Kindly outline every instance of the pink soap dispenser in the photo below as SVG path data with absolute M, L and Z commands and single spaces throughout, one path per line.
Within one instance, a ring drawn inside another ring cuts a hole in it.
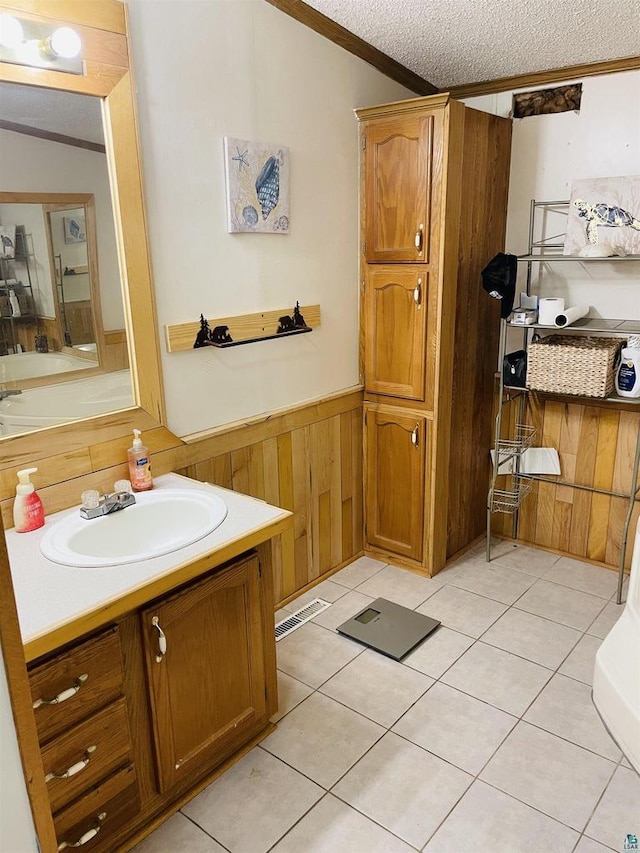
M 131 485 L 134 492 L 138 492 L 148 490 L 153 488 L 153 478 L 151 472 L 151 466 L 148 449 L 143 443 L 140 437 L 141 431 L 137 429 L 133 429 L 134 440 L 131 448 L 128 449 L 128 461 Z
M 14 503 L 13 514 L 15 530 L 20 533 L 33 531 L 43 526 L 45 521 L 43 505 L 30 478 L 31 474 L 37 472 L 38 468 L 34 467 L 18 471 L 19 484 L 16 489 L 16 497 Z

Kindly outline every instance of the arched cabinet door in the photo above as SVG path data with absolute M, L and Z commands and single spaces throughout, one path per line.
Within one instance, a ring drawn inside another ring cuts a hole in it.
M 399 410 L 365 406 L 366 520 L 366 538 L 368 547 L 378 548 L 419 561 L 422 559 L 425 506 L 425 473 L 427 456 L 428 424 L 426 418 Z
M 216 766 L 236 749 L 243 734 L 253 729 L 266 712 L 266 682 L 264 648 L 264 629 L 261 606 L 261 571 L 257 556 L 251 555 L 144 609 L 141 614 L 149 692 L 161 793 Z
M 429 263 L 430 195 L 431 171 L 433 140 L 433 115 L 417 117 L 405 116 L 376 123 L 363 129 L 364 182 L 366 211 L 365 222 L 365 257 L 368 262 L 381 262 L 396 261 Z
M 428 308 L 428 273 L 425 268 L 397 266 L 369 267 L 365 288 L 365 389 L 369 392 L 420 401 L 425 400 L 425 355 Z

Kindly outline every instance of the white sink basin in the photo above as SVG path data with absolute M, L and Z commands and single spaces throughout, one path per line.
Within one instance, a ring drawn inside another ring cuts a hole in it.
M 56 523 L 43 534 L 40 544 L 41 553 L 51 561 L 70 566 L 87 568 L 120 565 L 153 558 L 179 550 L 208 535 L 223 522 L 227 514 L 227 507 L 223 500 L 213 493 L 193 490 L 168 489 L 136 494 L 136 505 L 90 520 L 82 518 L 78 510 Z

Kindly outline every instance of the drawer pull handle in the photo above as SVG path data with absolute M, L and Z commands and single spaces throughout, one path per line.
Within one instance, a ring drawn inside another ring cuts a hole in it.
M 97 824 L 92 828 L 83 834 L 75 843 L 64 841 L 59 844 L 57 849 L 58 853 L 68 848 L 77 848 L 83 846 L 97 836 L 101 830 L 102 824 L 107 816 L 105 811 L 97 816 Z
M 417 448 L 419 447 L 419 424 L 417 424 L 412 431 L 411 436 L 411 441 L 414 447 Z
M 76 775 L 87 767 L 91 759 L 91 754 L 97 749 L 96 745 L 92 745 L 85 751 L 83 759 L 75 763 L 62 773 L 58 774 L 53 772 L 46 774 L 44 781 L 48 783 L 54 780 L 68 779 Z
M 155 659 L 157 663 L 161 662 L 166 654 L 167 650 L 167 641 L 164 633 L 159 624 L 159 618 L 155 615 L 152 619 L 152 625 L 158 630 L 158 647 L 159 651 L 156 655 Z
M 415 235 L 414 242 L 415 248 L 420 255 L 422 253 L 423 237 L 423 233 L 424 225 L 421 223 Z
M 419 278 L 416 286 L 413 292 L 413 296 L 415 304 L 420 308 L 422 300 L 422 280 L 423 279 Z
M 57 695 L 50 699 L 44 698 L 40 698 L 33 702 L 33 709 L 36 710 L 42 706 L 60 704 L 70 699 L 77 694 L 83 684 L 88 678 L 88 674 L 84 673 L 79 676 L 72 687 L 68 688 Z

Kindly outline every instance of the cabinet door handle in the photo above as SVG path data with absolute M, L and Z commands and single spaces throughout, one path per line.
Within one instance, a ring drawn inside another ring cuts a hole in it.
M 97 822 L 95 826 L 86 832 L 75 842 L 70 842 L 64 841 L 59 844 L 57 849 L 58 853 L 68 848 L 77 848 L 83 846 L 97 836 L 101 830 L 103 823 L 107 816 L 106 812 L 102 812 L 97 817 Z
M 158 652 L 156 655 L 155 659 L 157 663 L 161 662 L 166 654 L 167 650 L 167 643 L 165 634 L 159 624 L 159 618 L 155 615 L 152 619 L 152 625 L 158 630 Z
M 419 278 L 416 286 L 413 292 L 413 296 L 415 304 L 420 308 L 422 300 L 422 280 L 423 279 Z
M 415 247 L 418 253 L 422 255 L 423 241 L 423 235 L 424 225 L 421 223 L 415 235 L 414 241 Z
M 60 704 L 68 700 L 77 694 L 83 684 L 88 678 L 88 674 L 84 673 L 79 676 L 72 687 L 66 689 L 52 698 L 45 698 L 41 697 L 34 701 L 32 706 L 35 711 L 42 706 Z
M 417 423 L 411 433 L 411 441 L 414 447 L 417 448 L 419 447 L 419 423 Z
M 85 751 L 83 759 L 75 763 L 62 773 L 58 774 L 53 772 L 46 774 L 45 778 L 45 782 L 48 783 L 54 780 L 61 780 L 69 778 L 76 775 L 83 770 L 89 765 L 91 758 L 91 754 L 96 751 L 96 745 L 92 745 Z

